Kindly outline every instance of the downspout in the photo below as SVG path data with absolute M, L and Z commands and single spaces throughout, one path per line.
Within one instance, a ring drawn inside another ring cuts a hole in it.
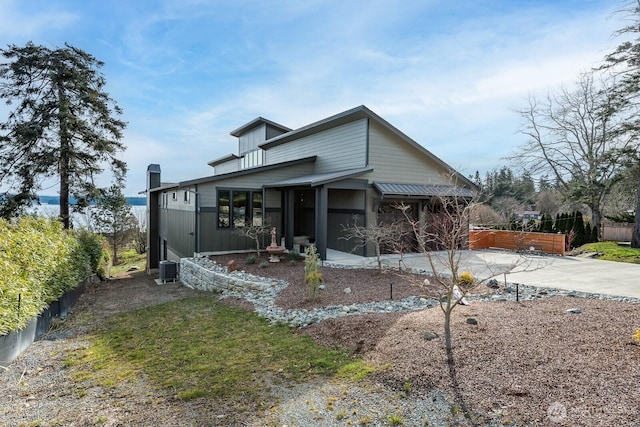
M 200 231 L 201 227 L 200 220 L 201 222 L 200 213 L 200 202 L 199 193 L 197 190 L 197 183 L 193 192 L 195 196 L 195 248 L 196 256 L 199 256 L 200 252 L 201 244 L 201 240 Z

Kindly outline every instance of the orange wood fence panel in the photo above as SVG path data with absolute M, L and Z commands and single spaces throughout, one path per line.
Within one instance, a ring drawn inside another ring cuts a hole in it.
M 602 222 L 602 241 L 612 241 L 627 242 L 631 241 L 634 227 L 634 224 L 630 223 L 620 223 Z
M 560 234 L 525 232 L 497 230 L 469 230 L 469 245 L 470 249 L 481 249 L 496 248 L 520 251 L 529 251 L 531 247 L 537 252 L 564 255 L 565 243 L 565 234 Z

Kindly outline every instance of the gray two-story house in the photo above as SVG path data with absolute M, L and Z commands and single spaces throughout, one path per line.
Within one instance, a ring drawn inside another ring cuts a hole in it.
M 292 129 L 260 117 L 231 132 L 238 140 L 238 152 L 207 163 L 214 169 L 212 175 L 171 184 L 161 183 L 160 166 L 154 163 L 148 167 L 147 180 L 149 270 L 157 267 L 159 261 L 223 251 L 241 251 L 253 248 L 252 242 L 236 232 L 237 228 L 252 224 L 268 223 L 276 227 L 278 244 L 283 240 L 286 248 L 293 248 L 295 244 L 311 242 L 316 246 L 321 258 L 326 259 L 327 248 L 348 252 L 353 250 L 354 242 L 343 239 L 343 225 L 352 224 L 355 217 L 359 224 L 376 224 L 404 217 L 393 205 L 400 201 L 409 206 L 414 220 L 426 218 L 425 211 L 434 197 L 448 194 L 472 198 L 476 186 L 436 156 L 366 107 L 360 106 L 299 128 Z M 360 249 L 360 255 L 373 256 L 369 247 Z

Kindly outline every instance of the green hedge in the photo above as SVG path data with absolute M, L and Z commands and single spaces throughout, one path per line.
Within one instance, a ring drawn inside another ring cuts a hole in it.
M 51 302 L 56 300 L 65 292 L 75 287 L 97 269 L 102 255 L 102 246 L 99 238 L 84 232 L 80 233 L 64 231 L 59 220 L 31 217 L 25 217 L 14 223 L 0 220 L 0 335 L 24 328 L 29 319 L 41 313 Z

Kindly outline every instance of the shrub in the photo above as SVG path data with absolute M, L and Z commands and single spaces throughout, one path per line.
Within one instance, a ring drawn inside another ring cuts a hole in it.
M 255 264 L 257 260 L 257 259 L 256 255 L 249 255 L 248 257 L 247 255 L 246 261 L 245 259 L 246 264 L 251 265 Z
M 475 283 L 475 279 L 471 273 L 467 272 L 463 272 L 459 275 L 458 280 L 458 284 L 466 286 L 469 286 Z
M 404 418 L 399 415 L 393 414 L 394 415 L 390 415 L 388 420 L 391 425 L 403 425 L 404 423 Z
M 267 268 L 269 266 L 269 262 L 265 261 L 262 261 L 259 265 L 260 268 Z
M 85 249 L 92 246 L 73 233 L 64 231 L 60 222 L 56 220 L 32 217 L 25 217 L 14 223 L 0 220 L 0 300 L 0 335 L 25 327 L 28 320 L 37 315 L 65 292 L 73 288 L 82 280 L 89 276 L 92 270 L 91 254 Z
M 310 297 L 315 300 L 317 297 L 320 285 L 323 281 L 323 277 L 319 270 L 319 257 L 316 249 L 314 245 L 310 245 L 306 250 L 306 254 L 304 270 L 305 276 L 305 281 L 307 285 Z
M 300 260 L 304 258 L 298 251 L 294 250 L 290 250 L 288 253 L 289 259 L 292 261 L 296 261 Z
M 96 273 L 98 277 L 103 281 L 106 277 L 106 271 L 110 262 L 110 258 L 107 241 L 104 237 L 90 232 L 86 230 L 76 231 L 75 235 L 84 250 L 89 256 L 91 272 Z

